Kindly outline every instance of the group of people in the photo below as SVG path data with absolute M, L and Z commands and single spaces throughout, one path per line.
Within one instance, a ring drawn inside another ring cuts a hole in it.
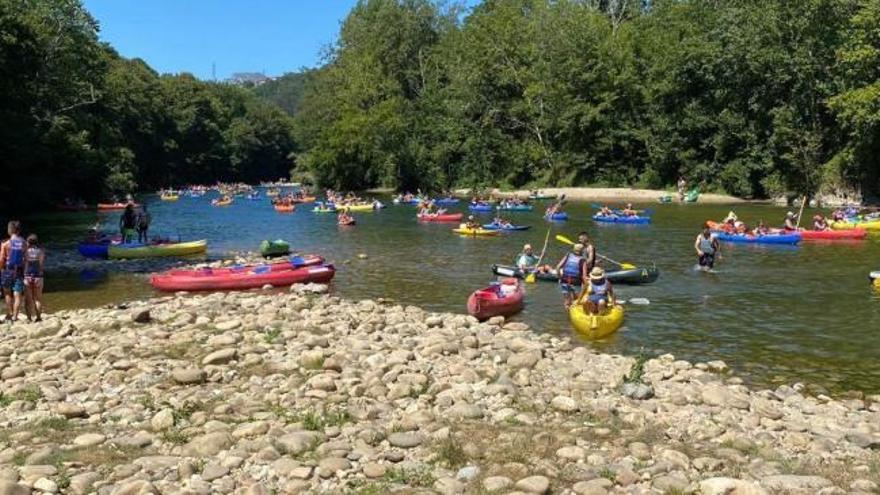
M 30 234 L 26 239 L 21 236 L 21 225 L 19 221 L 13 220 L 8 223 L 7 228 L 8 239 L 0 245 L 0 281 L 6 306 L 5 322 L 18 321 L 23 301 L 28 321 L 41 321 L 42 309 L 42 296 L 44 280 L 45 253 L 40 244 L 36 234 Z
M 516 267 L 525 274 L 550 274 L 556 276 L 564 299 L 564 304 L 567 310 L 575 303 L 581 303 L 588 314 L 601 314 L 609 307 L 614 305 L 614 294 L 612 283 L 608 280 L 604 269 L 597 264 L 598 254 L 587 233 L 580 232 L 570 252 L 566 253 L 554 267 L 542 263 L 544 253 L 539 256 L 535 256 L 532 246 L 528 244 L 524 245 L 523 250 L 517 258 Z
M 622 210 L 614 210 L 610 209 L 606 204 L 602 206 L 599 212 L 600 216 L 607 217 L 617 217 L 615 216 L 633 217 L 638 216 L 639 211 L 634 209 L 632 203 L 627 203 Z
M 152 217 L 148 210 L 146 204 L 142 204 L 137 211 L 132 203 L 128 203 L 120 216 L 119 225 L 123 243 L 133 243 L 136 234 L 138 243 L 148 243 L 148 232 L 152 221 Z

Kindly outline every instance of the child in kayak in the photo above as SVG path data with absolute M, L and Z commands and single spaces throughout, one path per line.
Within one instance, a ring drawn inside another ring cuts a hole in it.
M 24 269 L 25 303 L 29 322 L 33 316 L 36 322 L 41 322 L 42 306 L 42 298 L 44 279 L 45 252 L 39 245 L 37 234 L 30 234 L 27 239 L 27 246 Z
M 831 230 L 826 218 L 822 214 L 818 214 L 813 217 L 813 226 L 814 230 L 819 231 L 826 231 Z
M 587 296 L 584 302 L 584 311 L 590 314 L 602 314 L 609 306 L 614 304 L 614 296 L 611 282 L 606 279 L 605 272 L 601 267 L 594 267 L 589 274 L 589 282 L 585 284 L 581 296 L 582 301 L 585 294 Z
M 474 216 L 473 215 L 469 215 L 467 219 L 467 221 L 464 226 L 465 229 L 474 230 L 481 228 L 481 225 L 477 222 L 476 221 Z
M 583 285 L 587 278 L 586 264 L 582 255 L 584 247 L 582 244 L 577 243 L 572 246 L 572 251 L 564 256 L 556 266 L 556 271 L 559 275 L 559 280 L 560 288 L 564 296 L 564 304 L 566 309 L 570 308 L 577 290 L 577 287 Z
M 604 205 L 600 210 L 600 216 L 607 217 L 615 216 L 614 212 L 606 205 Z
M 713 269 L 716 258 L 721 259 L 720 248 L 720 244 L 716 237 L 712 235 L 710 228 L 707 224 L 702 233 L 697 236 L 694 246 L 698 257 L 698 263 L 702 270 L 707 271 Z
M 759 220 L 758 224 L 752 232 L 752 234 L 756 236 L 760 236 L 767 235 L 771 233 L 769 228 L 764 224 L 763 220 Z

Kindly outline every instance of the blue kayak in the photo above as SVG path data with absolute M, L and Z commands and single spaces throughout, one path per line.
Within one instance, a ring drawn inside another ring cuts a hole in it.
M 716 236 L 718 240 L 727 242 L 740 243 L 775 244 L 798 244 L 802 239 L 801 234 L 773 234 L 754 236 L 755 235 L 717 233 Z
M 484 224 L 482 228 L 489 230 L 495 230 L 516 231 L 520 231 L 527 230 L 531 226 L 519 225 L 502 226 L 498 224 L 492 223 L 490 224 Z
M 88 258 L 107 258 L 110 241 L 103 242 L 98 242 L 94 243 L 82 242 L 78 244 L 78 250 L 81 255 Z
M 647 217 L 631 216 L 633 217 L 621 216 L 604 216 L 597 214 L 592 217 L 593 220 L 597 222 L 608 223 L 631 224 L 647 224 L 651 223 L 651 218 Z
M 545 218 L 552 221 L 563 221 L 568 220 L 568 216 L 567 213 L 563 212 L 558 212 L 551 215 L 545 215 Z
M 481 212 L 489 212 L 493 211 L 492 205 L 484 203 L 470 203 L 469 207 L 468 207 L 470 211 Z
M 497 210 L 510 211 L 532 211 L 534 206 L 522 204 L 524 205 L 501 205 L 497 207 Z
M 450 205 L 457 204 L 461 201 L 460 200 L 456 198 L 448 197 L 450 198 L 441 198 L 434 200 L 434 204 L 439 205 Z

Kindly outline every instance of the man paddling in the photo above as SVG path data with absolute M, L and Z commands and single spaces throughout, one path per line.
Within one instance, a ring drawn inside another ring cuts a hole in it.
M 786 215 L 784 222 L 784 230 L 789 231 L 797 231 L 796 220 L 796 216 L 793 212 L 789 211 Z
M 709 226 L 705 225 L 702 233 L 697 236 L 694 246 L 698 257 L 698 261 L 699 265 L 703 271 L 708 271 L 713 269 L 716 258 L 721 259 L 720 244 L 716 237 L 712 233 Z

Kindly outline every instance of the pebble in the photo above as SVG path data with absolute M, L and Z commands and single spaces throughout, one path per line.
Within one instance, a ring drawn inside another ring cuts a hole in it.
M 517 489 L 530 494 L 544 494 L 548 492 L 550 484 L 548 477 L 537 475 L 535 476 L 531 476 L 520 480 L 514 485 Z

